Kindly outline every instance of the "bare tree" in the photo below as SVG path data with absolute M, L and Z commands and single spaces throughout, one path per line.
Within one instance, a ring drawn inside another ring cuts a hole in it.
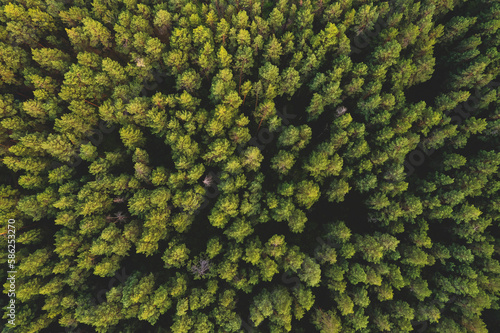
M 198 276 L 202 276 L 206 274 L 210 267 L 210 264 L 208 259 L 200 259 L 199 264 L 197 265 L 193 265 L 192 268 L 192 272 L 198 275 Z

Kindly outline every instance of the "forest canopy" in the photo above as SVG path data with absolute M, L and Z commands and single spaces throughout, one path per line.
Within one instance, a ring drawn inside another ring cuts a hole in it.
M 385 332 L 495 332 L 500 326 L 500 176 L 500 2 L 484 0 L 402 0 L 380 1 L 350 0 L 205 0 L 92 0 L 0 0 L 0 180 L 1 270 L 5 296 L 10 292 L 9 271 L 15 272 L 15 326 L 9 323 L 9 299 L 2 297 L 2 332 L 146 332 L 203 333 L 218 332 L 322 333 Z M 7 248 L 15 240 L 15 267 L 11 263 Z M 15 238 L 9 229 L 15 219 Z

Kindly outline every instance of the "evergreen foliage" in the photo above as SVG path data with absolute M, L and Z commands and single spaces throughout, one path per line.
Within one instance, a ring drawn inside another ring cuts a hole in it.
M 8 249 L 7 220 L 16 218 L 16 327 L 3 326 L 2 332 L 56 332 L 77 327 L 90 332 L 241 332 L 253 329 L 263 332 L 409 332 L 425 326 L 435 332 L 496 332 L 489 314 L 500 309 L 500 3 L 486 0 L 424 1 L 239 0 L 167 1 L 1 0 L 0 7 L 0 202 L 1 248 Z M 7 256 L 1 256 L 0 279 L 7 282 Z M 128 274 L 118 282 L 112 277 L 123 268 Z

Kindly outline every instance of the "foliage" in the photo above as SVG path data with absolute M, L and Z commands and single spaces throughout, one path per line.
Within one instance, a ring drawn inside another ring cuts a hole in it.
M 429 326 L 435 332 L 483 332 L 495 330 L 484 310 L 499 310 L 500 132 L 500 5 L 494 1 L 334 1 L 326 0 L 232 1 L 31 1 L 0 2 L 0 203 L 1 247 L 7 249 L 9 219 L 16 219 L 16 332 L 56 332 L 76 327 L 97 332 L 239 332 L 256 328 L 263 332 L 407 332 Z M 7 282 L 7 270 L 0 270 L 0 278 Z M 7 255 L 0 262 L 7 267 Z

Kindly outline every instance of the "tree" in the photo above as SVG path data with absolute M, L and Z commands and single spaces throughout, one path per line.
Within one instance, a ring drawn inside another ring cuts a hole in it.
M 43 68 L 50 70 L 55 70 L 60 72 L 64 72 L 69 67 L 70 61 L 70 56 L 59 49 L 41 48 L 39 49 L 32 49 L 33 59 L 40 64 Z
M 218 59 L 219 63 L 222 68 L 226 68 L 230 67 L 232 60 L 232 55 L 228 53 L 224 46 L 221 46 L 218 53 Z
M 266 60 L 268 60 L 275 64 L 277 64 L 278 63 L 283 51 L 282 46 L 279 40 L 274 36 L 270 40 L 266 47 Z
M 278 273 L 279 272 L 278 268 L 278 264 L 275 261 L 268 257 L 265 257 L 259 264 L 261 274 L 263 282 L 264 281 L 271 281 L 274 275 Z
M 163 262 L 164 261 L 167 268 L 172 266 L 178 268 L 182 266 L 184 262 L 188 261 L 190 251 L 185 244 L 179 244 L 177 240 L 177 242 L 171 242 L 169 246 L 162 257 Z
M 316 263 L 312 258 L 306 257 L 303 262 L 301 268 L 299 272 L 299 278 L 307 285 L 312 287 L 316 286 L 320 283 L 321 277 L 321 270 L 320 265 Z
M 289 172 L 295 162 L 295 158 L 294 155 L 286 151 L 281 150 L 272 160 L 273 165 L 271 166 L 279 173 L 285 175 Z
M 340 202 L 344 201 L 345 195 L 349 192 L 351 188 L 349 185 L 349 183 L 343 180 L 333 180 L 330 186 L 330 190 L 328 192 L 329 201 L 333 201 Z
M 172 15 L 168 10 L 162 9 L 161 9 L 156 12 L 154 22 L 154 26 L 158 29 L 160 36 L 166 38 L 170 35 L 170 31 L 172 26 Z
M 351 283 L 355 285 L 361 282 L 364 283 L 366 282 L 366 274 L 363 269 L 359 264 L 355 264 L 350 268 L 348 277 Z
M 384 249 L 381 243 L 374 237 L 366 235 L 368 236 L 356 236 L 357 247 L 363 255 L 364 259 L 368 261 L 376 263 L 380 261 L 383 256 L 383 251 Z
M 9 33 L 10 37 L 9 39 L 16 43 L 22 44 L 25 43 L 32 47 L 38 44 L 38 42 L 45 34 L 49 35 L 56 30 L 55 20 L 50 14 L 37 8 L 29 8 L 26 10 L 23 6 L 10 3 L 5 6 L 4 11 L 7 20 L 6 25 L 6 29 Z
M 322 179 L 326 176 L 338 175 L 342 169 L 343 163 L 343 159 L 337 154 L 334 155 L 332 159 L 329 159 L 328 153 L 324 151 L 314 151 L 310 156 L 308 161 L 304 164 L 304 169 L 308 171 L 311 176 L 317 179 Z
M 248 170 L 256 171 L 259 167 L 263 159 L 263 156 L 260 151 L 257 147 L 249 147 L 243 152 L 243 156 L 241 157 L 242 163 L 243 166 Z
M 231 238 L 235 239 L 238 243 L 242 243 L 245 237 L 246 237 L 252 234 L 254 230 L 250 224 L 246 221 L 242 219 L 239 219 L 233 223 L 224 233 L 230 238 Z
M 312 181 L 307 181 L 303 180 L 305 181 L 300 182 L 297 187 L 297 191 L 295 197 L 297 202 L 308 209 L 318 200 L 320 196 L 319 187 L 317 184 Z
M 285 253 L 287 249 L 286 247 L 286 243 L 283 235 L 273 235 L 268 241 L 265 246 L 266 251 L 265 252 L 266 254 L 272 256 L 270 257 L 278 258 L 282 257 Z
M 469 26 L 473 25 L 476 22 L 477 18 L 473 17 L 468 17 L 456 16 L 446 25 L 445 30 L 443 37 L 444 42 L 449 43 L 464 33 L 468 30 Z
M 341 321 L 338 317 L 335 311 L 328 310 L 326 312 L 320 309 L 316 309 L 314 317 L 313 322 L 318 330 L 322 333 L 331 333 L 340 332 L 341 327 Z
M 294 211 L 288 219 L 288 224 L 291 231 L 295 233 L 300 233 L 304 230 L 306 222 L 308 220 L 306 215 L 303 211 L 299 209 L 295 209 Z

